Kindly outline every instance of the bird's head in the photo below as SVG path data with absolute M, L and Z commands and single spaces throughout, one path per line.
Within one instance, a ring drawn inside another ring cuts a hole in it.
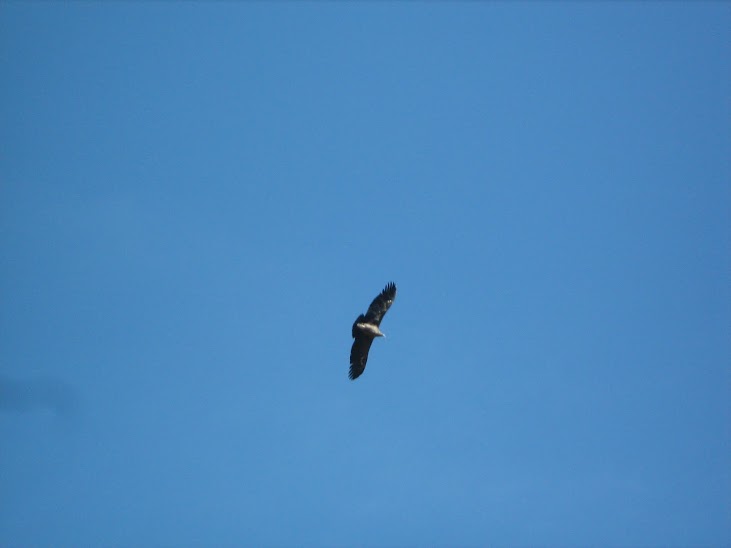
M 381 332 L 378 326 L 374 324 L 367 323 L 357 323 L 356 327 L 363 332 L 368 334 L 372 337 L 385 337 L 385 334 Z

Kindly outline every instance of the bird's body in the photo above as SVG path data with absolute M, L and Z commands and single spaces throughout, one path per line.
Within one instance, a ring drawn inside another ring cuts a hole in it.
M 390 282 L 384 289 L 371 303 L 366 314 L 359 315 L 352 327 L 352 334 L 354 341 L 351 349 L 350 360 L 349 379 L 354 380 L 362 374 L 365 368 L 371 344 L 376 337 L 385 337 L 379 327 L 383 317 L 394 301 L 396 294 L 396 285 Z

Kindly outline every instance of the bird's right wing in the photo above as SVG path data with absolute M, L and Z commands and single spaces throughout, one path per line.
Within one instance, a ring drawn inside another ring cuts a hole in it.
M 349 379 L 354 380 L 362 374 L 365 368 L 368 357 L 369 350 L 372 344 L 373 338 L 367 336 L 357 335 L 351 348 L 350 358 Z
M 371 303 L 365 316 L 366 322 L 379 326 L 385 313 L 387 312 L 395 299 L 396 293 L 396 287 L 394 283 L 390 281 L 383 290 Z

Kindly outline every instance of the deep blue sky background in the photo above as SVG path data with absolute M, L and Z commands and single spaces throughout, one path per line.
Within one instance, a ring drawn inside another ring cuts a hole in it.
M 0 13 L 0 544 L 13 545 L 364 545 L 731 546 L 731 13 L 729 3 L 114 3 L 3 3 Z M 365 374 L 355 383 L 347 379 L 351 323 L 390 279 L 399 286 L 398 298 L 382 325 L 389 338 L 375 342 Z

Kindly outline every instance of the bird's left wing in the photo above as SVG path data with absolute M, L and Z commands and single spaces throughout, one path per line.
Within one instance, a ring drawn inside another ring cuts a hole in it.
M 362 374 L 365 368 L 368 357 L 369 350 L 374 338 L 361 335 L 357 335 L 351 348 L 350 360 L 349 377 L 353 381 Z

